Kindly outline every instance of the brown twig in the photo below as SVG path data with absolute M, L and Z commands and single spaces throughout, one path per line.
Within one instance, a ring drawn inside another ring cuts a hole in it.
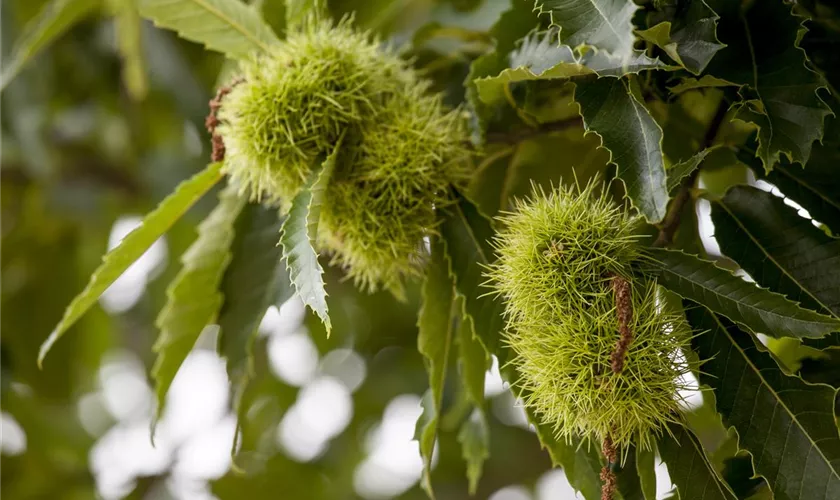
M 237 79 L 227 86 L 220 87 L 213 99 L 209 100 L 209 105 L 210 111 L 205 120 L 205 126 L 207 130 L 211 135 L 211 142 L 212 148 L 211 157 L 211 161 L 215 162 L 222 161 L 225 155 L 225 148 L 223 140 L 216 132 L 216 127 L 221 123 L 217 115 L 222 103 L 223 98 L 230 93 L 233 87 L 243 81 L 242 79 Z
M 624 278 L 615 274 L 611 281 L 615 300 L 616 310 L 619 328 L 619 339 L 610 357 L 610 362 L 613 373 L 618 374 L 623 370 L 626 354 L 633 339 L 633 333 L 630 325 L 632 321 L 633 313 L 631 291 L 631 284 Z
M 488 133 L 486 139 L 488 143 L 513 144 L 538 136 L 554 132 L 562 131 L 582 126 L 582 120 L 580 116 L 560 121 L 546 123 L 538 127 L 527 129 L 521 129 L 509 132 L 498 132 Z
M 684 207 L 691 198 L 691 190 L 694 185 L 699 174 L 701 164 L 696 169 L 682 181 L 678 192 L 671 203 L 665 217 L 659 227 L 659 232 L 652 246 L 659 247 L 664 247 L 671 244 L 681 221 L 681 217 Z M 719 104 L 715 115 L 712 119 L 703 141 L 701 151 L 710 147 L 714 143 L 729 107 L 727 100 L 722 100 Z
M 618 454 L 617 449 L 609 435 L 604 440 L 602 444 L 602 452 L 607 461 L 600 473 L 600 478 L 602 482 L 601 496 L 601 500 L 612 500 L 617 489 L 617 478 L 612 469 L 612 465 L 618 462 Z

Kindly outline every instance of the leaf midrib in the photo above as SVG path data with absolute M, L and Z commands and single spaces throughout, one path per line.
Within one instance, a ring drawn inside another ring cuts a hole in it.
M 270 52 L 270 47 L 257 37 L 253 36 L 245 27 L 230 17 L 225 15 L 222 11 L 214 7 L 208 2 L 204 0 L 187 0 L 206 10 L 221 20 L 227 23 L 246 38 L 266 52 Z M 242 8 L 250 9 L 250 7 L 243 4 Z
M 753 234 L 735 215 L 726 205 L 722 199 L 719 204 L 730 216 L 735 223 L 740 227 L 749 238 L 759 249 L 779 270 L 825 310 L 827 314 L 836 317 L 838 316 L 820 300 L 815 296 L 797 279 L 788 272 L 786 268 L 779 263 L 774 256 L 770 254 L 760 242 L 755 238 Z
M 833 321 L 808 320 L 804 320 L 790 316 L 759 308 L 731 298 L 715 290 L 684 275 L 678 274 L 669 269 L 662 268 L 662 272 L 671 273 L 679 279 L 682 279 L 711 293 L 718 297 L 722 297 L 728 301 L 734 302 L 750 309 L 759 314 L 765 313 L 780 318 L 801 323 L 815 323 L 823 325 L 835 325 L 838 323 L 831 318 Z M 749 283 L 734 275 L 731 275 L 747 284 Z M 789 300 L 781 294 L 776 294 L 785 300 Z M 776 293 L 765 289 L 764 290 L 774 294 Z M 813 314 L 819 315 L 817 312 Z M 737 321 L 737 323 L 742 323 Z
M 716 313 L 711 313 L 715 321 L 727 337 L 759 379 L 761 383 L 772 395 L 777 403 L 783 408 L 800 430 L 807 438 L 812 448 L 816 449 L 818 454 L 820 455 L 836 479 L 840 480 L 840 472 L 833 467 L 832 463 L 825 455 L 812 439 L 810 435 L 805 429 L 799 421 L 796 415 L 788 407 L 776 391 L 765 379 L 758 368 L 752 361 L 746 353 L 732 336 L 729 331 L 720 321 Z M 790 376 L 785 374 L 784 376 Z

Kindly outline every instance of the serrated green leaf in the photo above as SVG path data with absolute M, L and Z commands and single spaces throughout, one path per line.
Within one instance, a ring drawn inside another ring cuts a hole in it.
M 484 394 L 485 376 L 490 364 L 490 358 L 477 338 L 473 337 L 473 333 L 469 323 L 462 320 L 459 325 L 457 332 L 459 351 L 459 367 L 463 383 L 470 401 L 479 408 L 484 408 Z
M 422 412 L 416 423 L 415 427 L 414 440 L 418 441 L 420 453 L 424 466 L 420 482 L 421 486 L 427 494 L 432 500 L 435 498 L 431 482 L 431 460 L 433 455 L 438 425 L 438 409 L 435 405 L 434 398 L 431 388 L 424 395 L 421 401 Z
M 313 16 L 317 19 L 326 13 L 325 0 L 285 0 L 285 7 L 286 29 L 293 29 L 303 24 L 308 16 Z
M 321 168 L 313 172 L 307 184 L 294 199 L 280 233 L 280 242 L 289 272 L 290 279 L 298 295 L 305 305 L 318 315 L 325 327 L 328 336 L 332 329 L 326 299 L 327 295 L 322 278 L 323 269 L 318 261 L 318 256 L 313 245 L 317 237 L 321 211 L 327 186 L 332 176 L 340 147 L 343 141 L 339 140 L 333 151 L 323 163 Z
M 679 2 L 672 20 L 662 22 L 646 30 L 637 32 L 640 38 L 655 44 L 665 51 L 671 58 L 692 73 L 698 75 L 705 69 L 715 54 L 725 46 L 716 37 L 716 28 L 718 17 L 712 9 L 702 0 L 687 2 Z
M 127 235 L 120 244 L 105 255 L 102 263 L 93 274 L 84 290 L 75 298 L 65 311 L 64 316 L 41 347 L 38 358 L 39 367 L 43 363 L 43 359 L 57 340 L 91 307 L 95 304 L 101 294 L 164 233 L 200 198 L 221 179 L 221 163 L 212 163 L 204 170 L 183 182 L 150 213 L 144 219 L 140 226 Z
M 651 266 L 661 285 L 684 298 L 698 303 L 757 333 L 762 333 L 771 337 L 818 338 L 840 329 L 840 320 L 803 308 L 781 295 L 748 282 L 709 261 L 679 251 L 659 248 L 648 250 L 654 261 Z
M 813 142 L 822 138 L 824 118 L 831 112 L 816 90 L 825 86 L 824 79 L 808 67 L 806 54 L 799 46 L 799 41 L 806 31 L 802 24 L 803 19 L 793 15 L 789 4 L 781 1 L 750 3 L 742 7 L 739 3 L 726 0 L 708 0 L 709 4 L 719 16 L 718 37 L 729 46 L 717 54 L 707 70 L 709 74 L 739 86 L 747 86 L 740 91 L 745 100 L 736 117 L 759 125 L 759 145 L 757 154 L 768 172 L 783 154 L 793 162 L 804 163 L 809 159 Z
M 617 482 L 618 492 L 623 500 L 644 500 L 644 495 L 642 491 L 640 479 L 640 472 L 638 469 L 636 459 L 636 448 L 632 447 L 627 453 L 626 457 L 623 457 L 623 463 L 620 464 L 615 471 Z
M 633 31 L 632 18 L 638 7 L 632 0 L 535 0 L 535 10 L 541 13 L 550 13 L 552 24 L 560 27 L 560 40 L 565 44 L 575 48 L 584 45 L 594 46 L 620 59 L 628 59 L 632 55 L 635 38 Z
M 586 130 L 597 134 L 602 140 L 603 147 L 611 153 L 611 162 L 618 166 L 618 176 L 624 183 L 631 202 L 649 222 L 654 223 L 664 219 L 668 201 L 668 192 L 661 144 L 663 132 L 643 104 L 632 94 L 625 82 L 614 78 L 601 78 L 592 82 L 581 82 L 577 84 L 575 99 L 580 105 L 580 111 Z
M 673 165 L 667 172 L 667 189 L 669 193 L 674 191 L 680 185 L 682 180 L 696 170 L 705 159 L 708 154 L 720 147 L 715 145 L 715 147 L 707 148 L 697 153 L 688 159 Z
M 733 500 L 737 498 L 727 485 L 720 480 L 706 456 L 698 439 L 687 429 L 681 425 L 675 424 L 669 424 L 669 430 L 673 437 L 666 432 L 658 441 L 658 447 L 660 455 L 668 470 L 671 480 L 677 487 L 680 500 Z
M 712 217 L 721 250 L 740 265 L 759 285 L 769 287 L 806 307 L 840 319 L 840 239 L 832 238 L 816 227 L 809 220 L 799 216 L 796 210 L 786 205 L 783 200 L 757 188 L 746 186 L 735 186 L 729 190 L 724 198 L 712 203 Z
M 835 235 L 840 235 L 840 176 L 837 169 L 840 164 L 840 120 L 836 118 L 827 120 L 825 137 L 822 144 L 815 144 L 809 160 L 804 169 L 782 159 L 769 174 L 765 174 L 761 168 L 755 168 L 756 173 L 779 188 L 782 192 L 805 208 L 815 220 L 827 225 Z
M 271 29 L 263 20 L 258 11 L 237 0 L 139 0 L 140 14 L 161 27 L 175 31 L 184 39 L 203 44 L 208 48 L 222 53 L 234 59 L 245 59 L 258 53 L 269 52 L 280 42 Z
M 24 27 L 22 34 L 13 47 L 9 55 L 4 58 L 2 72 L 0 72 L 0 92 L 8 85 L 34 56 L 63 34 L 72 26 L 89 14 L 100 5 L 99 0 L 53 0 L 43 6 L 39 13 Z
M 115 28 L 118 48 L 122 59 L 122 76 L 123 82 L 129 94 L 136 100 L 142 100 L 147 96 L 148 86 L 141 36 L 141 20 L 138 10 L 136 0 L 108 0 L 114 15 Z
M 656 500 L 655 454 L 653 450 L 645 450 L 636 447 L 636 463 L 643 500 Z
M 246 201 L 229 185 L 220 195 L 219 204 L 199 226 L 197 238 L 181 258 L 183 266 L 167 289 L 167 301 L 157 318 L 156 324 L 160 332 L 153 349 L 158 354 L 151 374 L 155 381 L 157 401 L 157 418 L 162 414 L 168 390 L 178 371 L 205 327 L 215 322 L 223 301 L 219 286 L 231 258 L 231 247 L 234 237 L 234 223 Z
M 239 412 L 239 403 L 248 383 L 253 376 L 253 346 L 260 322 L 270 305 L 280 305 L 293 295 L 293 291 L 282 255 L 282 249 L 276 244 L 283 220 L 276 210 L 251 203 L 246 205 L 236 221 L 235 239 L 232 245 L 232 259 L 223 277 L 221 288 L 224 299 L 218 318 L 219 331 L 218 342 L 218 353 L 225 358 L 228 376 L 234 388 L 234 411 Z
M 707 88 L 724 87 L 732 86 L 732 83 L 726 80 L 712 76 L 707 74 L 698 79 L 696 78 L 685 78 L 681 79 L 680 83 L 674 86 L 669 88 L 670 92 L 676 95 L 690 90 Z
M 480 213 L 475 205 L 459 193 L 455 204 L 447 208 L 440 228 L 440 232 L 444 245 L 451 275 L 454 280 L 456 290 L 459 296 L 464 298 L 462 318 L 471 324 L 474 337 L 479 339 L 487 352 L 491 354 L 495 351 L 503 324 L 502 312 L 503 306 L 498 298 L 487 294 L 489 290 L 482 285 L 485 281 L 483 274 L 485 267 L 492 263 L 495 259 L 490 243 L 494 233 L 489 220 Z
M 424 460 L 424 468 L 422 484 L 430 497 L 434 497 L 431 481 L 431 461 L 438 425 L 449 355 L 452 344 L 452 329 L 454 305 L 454 288 L 445 257 L 443 245 L 438 237 L 430 237 L 431 256 L 422 290 L 422 304 L 418 317 L 418 350 L 424 357 L 428 374 L 431 398 L 424 410 L 429 413 L 426 426 L 422 428 L 420 441 L 421 455 Z
M 544 33 L 534 33 L 523 39 L 520 46 L 509 54 L 509 66 L 497 75 L 476 79 L 475 83 L 479 96 L 484 103 L 491 104 L 502 102 L 506 99 L 506 86 L 516 82 L 536 80 L 555 80 L 574 79 L 578 77 L 597 77 L 612 76 L 617 77 L 654 69 L 669 69 L 670 67 L 657 59 L 648 57 L 643 51 L 633 51 L 628 59 L 623 59 L 601 52 L 590 50 L 577 55 L 570 46 L 557 44 L 557 35 L 555 29 Z
M 475 494 L 482 472 L 484 462 L 490 457 L 489 446 L 489 428 L 485 412 L 475 408 L 469 418 L 462 424 L 457 438 L 462 447 L 462 454 L 466 464 L 470 496 Z
M 470 495 L 475 494 L 482 471 L 484 462 L 489 456 L 489 427 L 485 410 L 485 400 L 484 393 L 485 377 L 489 364 L 490 358 L 479 341 L 473 337 L 472 329 L 469 323 L 463 320 L 458 324 L 457 334 L 459 350 L 459 368 L 463 386 L 473 409 L 471 415 L 462 425 L 458 435 L 458 440 L 462 446 L 462 454 L 467 466 L 467 474 Z
M 752 453 L 754 469 L 766 479 L 776 499 L 784 500 L 826 500 L 840 498 L 840 438 L 834 418 L 835 389 L 827 385 L 806 383 L 799 377 L 786 375 L 768 353 L 760 351 L 751 336 L 728 321 L 703 308 L 690 308 L 687 312 L 688 321 L 697 332 L 705 332 L 692 339 L 701 358 L 707 359 L 700 374 L 700 382 L 716 390 L 717 408 L 727 424 L 733 426 L 739 434 L 739 447 Z

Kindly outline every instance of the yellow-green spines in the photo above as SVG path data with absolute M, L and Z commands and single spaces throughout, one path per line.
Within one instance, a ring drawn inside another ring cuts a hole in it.
M 407 62 L 382 47 L 364 33 L 357 33 L 346 21 L 338 24 L 312 23 L 293 33 L 273 54 L 244 65 L 242 79 L 225 98 L 219 116 L 222 123 L 217 129 L 226 147 L 225 171 L 250 197 L 285 209 L 341 135 L 345 134 L 334 175 L 328 184 L 317 245 L 359 285 L 371 291 L 383 287 L 401 296 L 404 279 L 421 274 L 423 237 L 435 231 L 435 210 L 451 202 L 451 186 L 465 183 L 468 173 L 468 140 L 462 117 L 455 111 L 445 109 L 439 96 L 429 92 L 429 83 L 417 75 Z
M 505 300 L 507 325 L 506 341 L 514 353 L 512 362 L 520 373 L 520 386 L 530 407 L 563 438 L 580 435 L 601 440 L 608 436 L 618 445 L 633 443 L 648 448 L 665 423 L 675 419 L 679 404 L 680 379 L 691 369 L 681 353 L 691 335 L 684 318 L 664 312 L 658 304 L 656 282 L 634 275 L 631 266 L 644 258 L 635 232 L 640 221 L 614 205 L 591 183 L 579 192 L 565 187 L 547 194 L 539 190 L 530 201 L 517 203 L 514 211 L 499 218 L 503 228 L 494 243 L 500 259 L 488 272 L 492 285 Z M 621 336 L 613 283 L 617 278 L 629 283 L 632 312 L 629 327 L 633 335 L 621 369 L 616 371 L 610 360 Z

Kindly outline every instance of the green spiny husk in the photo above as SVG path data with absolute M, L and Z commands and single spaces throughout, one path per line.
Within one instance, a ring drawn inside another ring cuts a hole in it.
M 694 366 L 681 354 L 690 341 L 690 328 L 681 316 L 664 311 L 657 299 L 656 281 L 633 273 L 634 265 L 645 259 L 637 232 L 641 220 L 616 207 L 592 182 L 580 190 L 567 187 L 546 193 L 538 189 L 531 200 L 516 202 L 514 211 L 502 215 L 499 221 L 504 228 L 493 241 L 500 259 L 487 272 L 495 291 L 505 299 L 507 324 L 505 340 L 515 354 L 511 363 L 518 369 L 525 402 L 562 439 L 579 435 L 603 441 L 608 436 L 620 447 L 634 443 L 648 449 L 667 423 L 676 420 L 684 377 Z M 610 359 L 619 339 L 619 324 L 612 281 L 616 275 L 630 282 L 632 317 L 629 326 L 634 335 L 620 372 L 613 371 Z
M 429 92 L 429 82 L 419 77 L 410 64 L 372 40 L 368 34 L 354 31 L 348 19 L 335 25 L 313 21 L 290 33 L 287 40 L 272 54 L 243 65 L 242 81 L 234 86 L 224 100 L 219 116 L 222 123 L 217 129 L 226 147 L 225 172 L 253 199 L 287 210 L 291 200 L 342 134 L 346 135 L 324 204 L 317 246 L 332 255 L 333 264 L 340 265 L 359 286 L 373 292 L 381 286 L 402 297 L 404 279 L 420 275 L 423 263 L 422 238 L 436 231 L 436 210 L 451 203 L 451 186 L 465 184 L 470 164 L 466 129 L 460 112 L 446 109 L 439 95 Z

